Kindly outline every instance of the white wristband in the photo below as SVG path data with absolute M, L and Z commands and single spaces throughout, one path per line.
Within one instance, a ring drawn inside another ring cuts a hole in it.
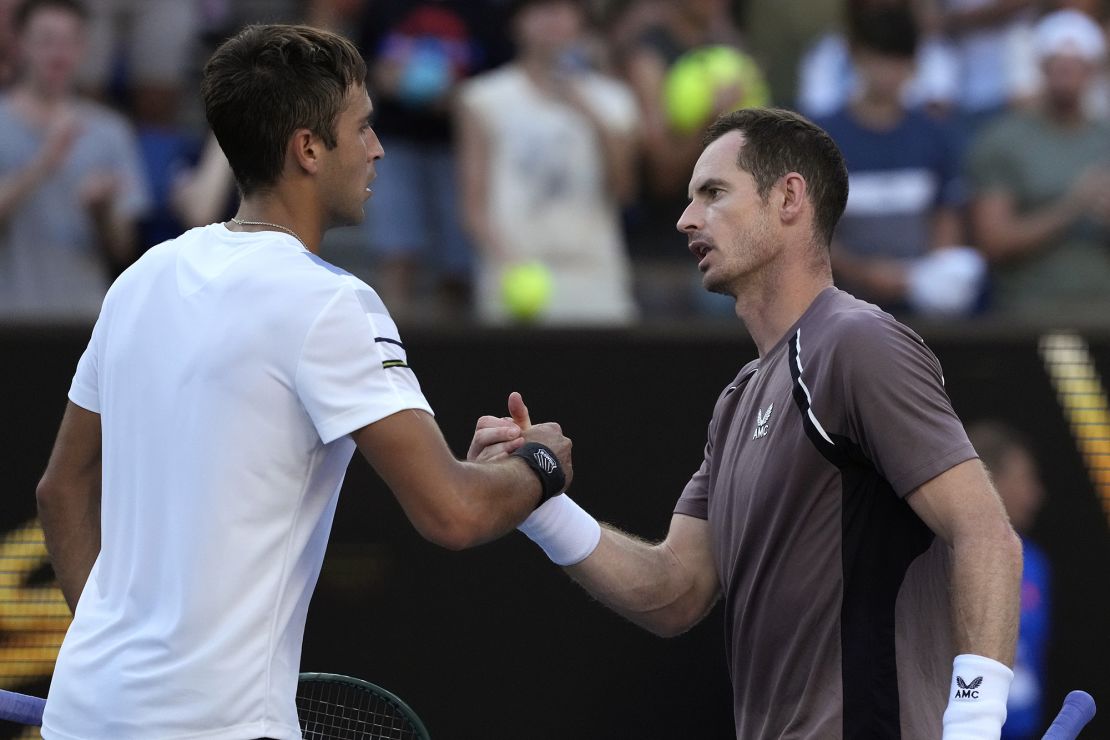
M 601 528 L 597 521 L 564 493 L 553 497 L 535 510 L 518 528 L 522 532 L 542 548 L 551 560 L 562 567 L 579 563 L 592 553 L 600 540 Z
M 943 717 L 943 740 L 997 740 L 1000 736 L 1002 726 L 1007 716 L 1006 705 L 1008 693 L 1014 674 L 1008 667 L 995 660 L 972 654 L 963 654 L 955 658 L 948 706 Z

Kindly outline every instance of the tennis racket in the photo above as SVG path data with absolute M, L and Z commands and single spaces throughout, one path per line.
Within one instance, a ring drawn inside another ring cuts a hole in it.
M 422 722 L 412 709 L 394 694 L 369 682 L 341 675 L 321 673 L 301 673 L 296 698 L 302 734 L 306 740 L 430 740 L 429 734 Z
M 335 674 L 305 673 L 300 676 L 296 700 L 302 734 L 307 740 L 431 740 L 422 722 L 409 706 L 391 692 L 365 681 Z M 45 699 L 0 689 L 0 719 L 25 725 L 41 726 Z

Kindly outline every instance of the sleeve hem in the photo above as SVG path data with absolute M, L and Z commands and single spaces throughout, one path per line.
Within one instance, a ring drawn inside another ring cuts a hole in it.
M 400 411 L 411 409 L 416 410 L 422 410 L 434 416 L 434 413 L 427 402 L 423 397 L 411 397 L 406 399 L 401 397 L 396 404 L 384 405 L 361 406 L 347 411 L 329 419 L 318 426 L 318 432 L 324 444 L 328 444 L 339 438 Z
M 973 459 L 977 459 L 978 455 L 970 443 L 964 443 L 957 448 L 903 475 L 895 481 L 891 481 L 891 486 L 900 498 L 904 498 L 925 483 L 961 463 Z
M 704 502 L 700 503 L 689 501 L 681 498 L 677 503 L 673 511 L 674 514 L 679 514 L 703 520 L 708 520 L 708 515 L 707 506 Z
M 78 406 L 91 412 L 99 414 L 100 412 L 99 400 L 94 393 L 87 393 L 75 387 L 71 387 L 67 395 L 69 400 Z

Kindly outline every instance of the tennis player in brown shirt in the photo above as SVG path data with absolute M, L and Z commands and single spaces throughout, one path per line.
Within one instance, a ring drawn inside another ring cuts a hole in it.
M 786 111 L 749 109 L 725 115 L 712 126 L 689 184 L 691 202 L 676 225 L 686 235 L 707 290 L 730 295 L 760 354 L 722 392 L 713 411 L 703 463 L 679 497 L 666 540 L 652 544 L 598 523 L 564 494 L 544 503 L 520 528 L 596 598 L 632 621 L 661 636 L 680 634 L 699 622 L 720 597 L 725 599 L 728 661 L 734 690 L 735 725 L 737 738 L 998 738 L 1004 721 L 1018 622 L 1022 547 L 945 391 L 941 366 L 919 337 L 886 313 L 833 287 L 829 253 L 831 235 L 847 201 L 848 181 L 842 156 L 828 134 L 800 116 Z M 515 451 L 529 417 L 517 395 L 508 409 L 515 423 L 493 417 L 480 419 L 470 456 L 485 459 Z

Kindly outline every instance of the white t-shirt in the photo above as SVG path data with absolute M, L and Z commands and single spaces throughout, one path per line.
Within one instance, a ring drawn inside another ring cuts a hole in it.
M 342 480 L 356 445 L 348 433 L 404 409 L 429 410 L 385 306 L 369 286 L 306 251 L 296 239 L 276 232 L 234 233 L 218 224 L 192 230 L 149 251 L 111 287 L 68 396 L 77 405 L 100 414 L 103 434 L 102 546 L 59 655 L 44 718 L 43 737 L 87 740 L 300 738 L 294 698 L 306 612 L 319 573 Z
M 538 261 L 547 266 L 553 282 L 550 302 L 540 320 L 547 323 L 627 323 L 635 318 L 629 261 L 620 220 L 620 209 L 607 182 L 602 144 L 586 117 L 572 106 L 538 89 L 518 65 L 508 65 L 468 80 L 461 90 L 462 101 L 481 123 L 489 143 L 488 213 L 507 253 L 502 261 L 485 254 L 477 271 L 476 301 L 479 314 L 484 321 L 496 323 L 508 319 L 501 298 L 500 278 L 504 267 L 517 262 Z M 633 93 L 621 82 L 593 72 L 584 72 L 568 82 L 599 119 L 614 133 L 631 134 L 638 128 L 639 114 Z

